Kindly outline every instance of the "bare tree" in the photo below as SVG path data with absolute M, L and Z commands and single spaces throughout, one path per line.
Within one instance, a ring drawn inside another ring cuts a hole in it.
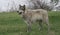
M 45 1 L 41 2 L 42 1 L 37 1 L 37 3 L 40 7 L 42 9 L 48 10 L 52 10 L 51 6 L 48 6 L 46 2 Z
M 45 1 L 41 0 L 31 0 L 28 2 L 32 2 L 34 5 L 34 7 L 32 8 L 36 9 L 40 9 L 51 10 L 53 9 L 53 7 L 48 5 L 47 4 Z
M 7 8 L 8 6 L 7 12 L 9 12 L 9 2 L 8 4 Z
M 55 6 L 58 4 L 59 0 L 51 0 L 51 3 L 54 3 Z
M 17 10 L 16 5 L 14 1 L 12 1 L 12 4 L 10 5 L 12 5 L 10 9 L 10 11 L 16 12 L 15 11 Z

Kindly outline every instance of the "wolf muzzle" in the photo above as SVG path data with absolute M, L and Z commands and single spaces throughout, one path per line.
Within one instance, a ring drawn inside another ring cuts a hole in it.
M 17 11 L 17 13 L 22 14 L 22 12 Z

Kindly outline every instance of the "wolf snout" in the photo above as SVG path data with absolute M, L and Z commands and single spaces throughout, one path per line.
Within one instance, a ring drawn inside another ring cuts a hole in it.
M 17 13 L 22 14 L 22 12 L 17 11 Z
M 22 12 L 18 13 L 21 14 L 22 14 Z

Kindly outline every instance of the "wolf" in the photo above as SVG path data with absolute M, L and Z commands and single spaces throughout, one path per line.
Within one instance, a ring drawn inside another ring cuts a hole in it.
M 23 6 L 19 5 L 19 10 L 17 12 L 24 20 L 26 22 L 27 26 L 27 32 L 30 32 L 31 30 L 31 24 L 35 22 L 38 22 L 40 27 L 39 29 L 41 30 L 42 28 L 42 24 L 45 23 L 46 23 L 48 27 L 48 32 L 50 28 L 49 25 L 48 12 L 46 10 L 42 9 L 36 9 L 34 10 L 26 8 L 26 6 L 24 4 Z

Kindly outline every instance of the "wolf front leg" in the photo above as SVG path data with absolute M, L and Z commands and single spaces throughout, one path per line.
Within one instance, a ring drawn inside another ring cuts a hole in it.
M 27 32 L 31 32 L 31 23 L 32 25 L 31 21 L 25 21 L 25 22 L 27 25 Z
M 27 32 L 31 32 L 31 21 L 28 21 L 27 25 L 28 29 Z

